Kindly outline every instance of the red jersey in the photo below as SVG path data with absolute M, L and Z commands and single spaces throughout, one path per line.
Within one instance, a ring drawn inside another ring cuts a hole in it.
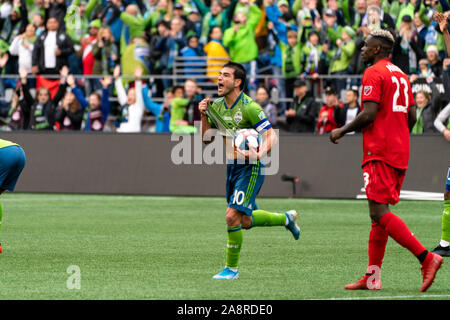
M 375 120 L 369 125 L 362 130 L 363 134 L 363 166 L 366 162 L 377 160 L 382 161 L 395 168 L 406 170 L 408 168 L 409 154 L 409 137 L 408 114 L 410 106 L 414 105 L 414 99 L 408 77 L 400 68 L 391 63 L 389 59 L 383 59 L 365 70 L 362 81 L 361 110 L 365 101 L 372 101 L 378 103 L 378 111 Z

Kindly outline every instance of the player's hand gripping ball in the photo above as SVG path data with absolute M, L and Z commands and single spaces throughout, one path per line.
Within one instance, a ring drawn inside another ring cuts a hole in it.
M 233 139 L 233 145 L 235 149 L 239 149 L 243 151 L 248 150 L 249 150 L 249 147 L 255 148 L 258 153 L 259 149 L 260 141 L 260 136 L 258 132 L 256 130 L 252 129 L 242 129 L 237 131 Z

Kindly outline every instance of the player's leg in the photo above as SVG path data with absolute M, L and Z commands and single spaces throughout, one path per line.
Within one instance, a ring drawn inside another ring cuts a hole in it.
M 440 243 L 432 252 L 444 257 L 450 257 L 450 246 L 449 248 L 450 242 L 450 167 L 449 165 L 446 181 L 444 196 L 444 209 L 442 214 L 441 235 L 441 239 Z
M 19 146 L 14 145 L 0 149 L 0 195 L 6 190 L 10 191 L 14 191 L 17 181 L 25 165 L 26 161 L 26 157 L 23 149 Z M 0 230 L 1 232 L 2 225 L 3 211 L 1 203 L 0 205 Z M 0 243 L 0 253 L 2 252 L 2 248 Z
M 242 227 L 245 229 L 249 229 L 253 227 L 285 226 L 293 235 L 296 240 L 300 237 L 300 229 L 297 224 L 297 219 L 298 215 L 295 210 L 291 210 L 285 213 L 276 213 L 258 209 L 256 202 L 256 198 L 264 182 L 265 175 L 263 174 L 264 166 L 260 161 L 248 168 L 248 172 L 239 182 L 240 190 L 245 190 L 245 192 L 237 191 L 235 201 L 230 205 L 233 207 L 244 213 Z
M 224 269 L 218 274 L 212 277 L 215 279 L 229 280 L 238 278 L 238 265 L 240 254 L 241 249 L 243 241 L 242 220 L 243 214 L 237 210 L 232 208 L 227 208 L 226 215 L 227 233 L 228 235 L 226 251 L 226 263 Z
M 367 196 L 369 203 L 370 216 L 372 220 L 372 227 L 371 234 L 369 238 L 369 269 L 373 269 L 373 265 L 381 267 L 388 235 L 401 245 L 406 248 L 416 257 L 422 265 L 423 281 L 421 291 L 425 291 L 431 285 L 437 271 L 442 263 L 442 258 L 432 253 L 428 252 L 425 248 L 414 235 L 403 221 L 389 210 L 389 203 L 394 204 L 398 202 L 401 187 L 406 172 L 392 168 L 381 162 L 369 162 L 363 169 Z M 345 289 L 370 289 L 371 283 L 367 282 L 368 279 L 379 281 L 379 276 L 374 278 L 372 274 L 369 273 L 361 280 L 353 284 L 347 285 Z M 379 284 L 373 287 L 378 288 Z

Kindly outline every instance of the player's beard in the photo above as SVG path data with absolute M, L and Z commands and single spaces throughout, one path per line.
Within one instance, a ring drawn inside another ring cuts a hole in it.
M 223 97 L 228 95 L 229 94 L 233 91 L 233 88 L 226 87 L 224 84 L 218 86 L 218 90 L 217 92 L 219 97 Z

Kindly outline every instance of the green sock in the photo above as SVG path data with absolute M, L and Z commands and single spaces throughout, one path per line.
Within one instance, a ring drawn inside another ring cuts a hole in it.
M 255 226 L 285 226 L 286 224 L 286 215 L 283 213 L 274 213 L 262 210 L 254 210 L 252 213 L 253 217 L 252 218 L 252 227 Z
M 228 227 L 228 237 L 226 253 L 226 266 L 230 268 L 237 268 L 242 244 L 243 240 L 243 231 L 241 225 L 236 226 Z
M 446 200 L 445 202 L 444 200 L 444 210 L 442 216 L 442 232 L 441 239 L 446 241 L 449 242 L 450 242 L 450 200 Z

